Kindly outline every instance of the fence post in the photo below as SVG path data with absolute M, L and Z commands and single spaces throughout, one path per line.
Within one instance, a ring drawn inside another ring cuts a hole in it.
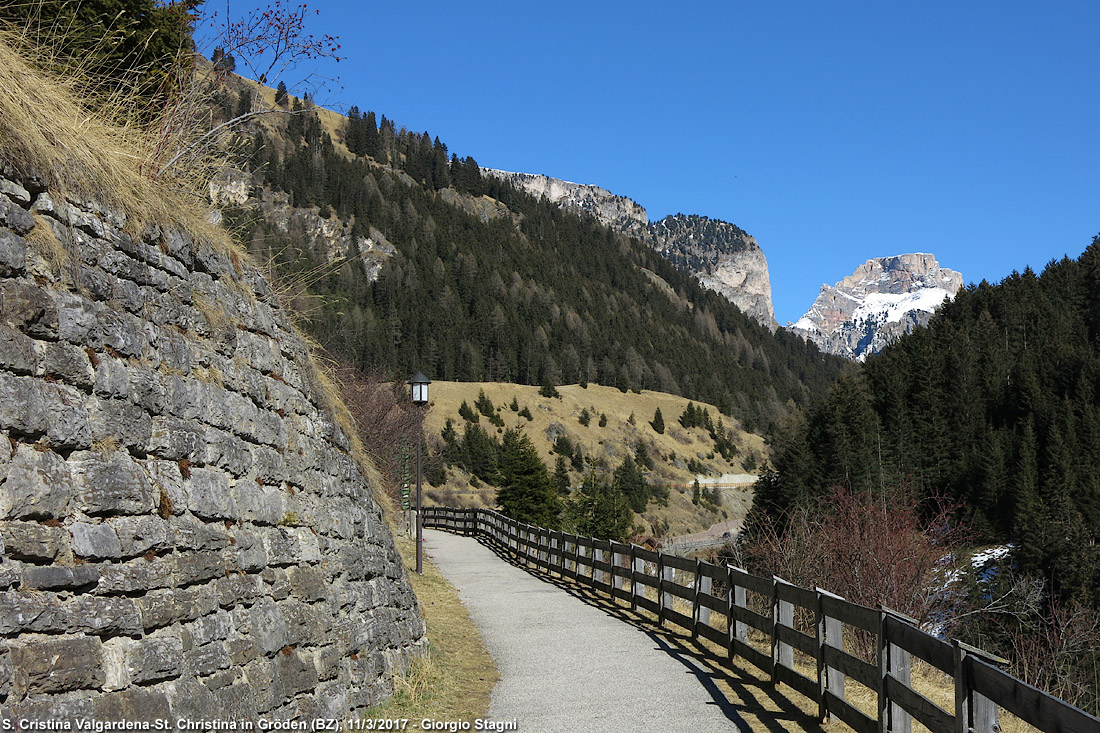
M 564 570 L 564 560 L 561 553 L 559 552 L 560 542 L 559 538 L 561 533 L 555 530 L 550 532 L 548 555 L 550 559 L 550 564 L 552 568 L 557 568 L 559 577 L 564 577 L 563 568 Z
M 793 629 L 794 623 L 794 607 L 792 602 L 779 600 L 779 584 L 786 584 L 785 580 L 773 575 L 772 588 L 772 632 L 771 636 L 772 660 L 772 685 L 777 683 L 777 669 L 781 666 L 793 669 L 793 648 L 788 644 L 780 642 L 778 638 L 778 626 L 783 625 Z
M 598 571 L 595 566 L 595 563 L 605 561 L 605 554 L 603 550 L 593 547 L 593 569 L 592 573 L 593 585 L 595 586 L 604 580 L 606 580 L 606 573 L 603 571 Z
M 658 624 L 663 627 L 665 622 L 666 600 L 666 595 L 664 591 L 665 574 L 666 568 L 664 562 L 664 554 L 658 551 L 657 556 L 657 590 L 658 612 Z
M 631 544 L 630 549 L 631 585 L 631 605 L 632 611 L 636 611 L 638 607 L 637 600 L 644 591 L 644 584 L 638 583 L 635 577 L 635 573 L 644 573 L 644 561 L 636 556 L 636 545 Z
M 824 609 L 824 598 L 829 597 L 844 600 L 838 596 L 818 587 L 814 589 L 817 595 L 816 624 L 818 655 L 817 659 L 820 703 L 819 704 L 819 720 L 823 722 L 830 717 L 825 696 L 826 691 L 841 701 L 845 701 L 845 675 L 839 670 L 828 666 L 825 659 L 825 650 L 827 646 L 843 651 L 843 630 L 841 620 L 827 616 Z
M 712 586 L 712 578 L 708 575 L 702 575 L 702 560 L 696 559 L 695 579 L 693 597 L 693 638 L 697 638 L 699 634 L 699 627 L 703 625 L 709 625 L 711 608 L 701 603 L 700 596 L 704 594 L 710 594 Z
M 616 591 L 621 591 L 623 587 L 623 576 L 620 570 L 623 560 L 623 553 L 615 551 L 615 547 L 613 544 L 612 549 L 612 594 L 614 597 Z
M 910 733 L 912 724 L 910 714 L 894 702 L 890 701 L 886 683 L 887 675 L 891 676 L 908 688 L 911 682 L 911 656 L 908 651 L 892 643 L 889 628 L 889 618 L 894 617 L 917 625 L 918 621 L 880 605 L 880 630 L 878 647 L 881 684 L 879 695 L 880 730 L 896 733 Z
M 955 690 L 956 712 L 956 730 L 965 733 L 994 733 L 1000 730 L 999 721 L 999 708 L 993 701 L 978 693 L 972 689 L 970 674 L 971 657 L 989 656 L 990 661 L 1007 662 L 957 640 L 952 640 L 955 656 Z
M 745 572 L 731 565 L 727 565 L 727 579 L 729 606 L 728 622 L 729 634 L 729 655 L 732 662 L 736 655 L 735 646 L 735 641 L 747 644 L 748 640 L 748 627 L 742 622 L 737 620 L 734 614 L 734 609 L 739 608 L 743 609 L 747 608 L 747 592 L 745 586 L 739 586 L 734 580 L 734 571 Z

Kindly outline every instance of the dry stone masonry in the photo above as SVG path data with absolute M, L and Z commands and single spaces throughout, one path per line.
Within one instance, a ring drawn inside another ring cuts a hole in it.
M 423 647 L 424 624 L 386 525 L 351 452 L 350 439 L 332 419 L 307 350 L 260 273 L 231 252 L 172 229 L 135 225 L 92 201 L 69 200 L 8 172 L 0 178 L 0 714 L 4 719 L 136 720 L 313 718 L 351 715 L 391 692 L 392 680 Z

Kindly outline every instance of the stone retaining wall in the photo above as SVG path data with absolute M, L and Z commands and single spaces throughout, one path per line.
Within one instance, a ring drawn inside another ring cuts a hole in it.
M 344 717 L 391 693 L 391 679 L 423 646 L 424 624 L 380 510 L 350 453 L 349 440 L 330 416 L 308 353 L 261 274 L 234 254 L 174 230 L 145 227 L 137 235 L 121 216 L 90 202 L 69 201 L 8 174 L 0 177 L 0 712 L 6 719 L 158 720 Z

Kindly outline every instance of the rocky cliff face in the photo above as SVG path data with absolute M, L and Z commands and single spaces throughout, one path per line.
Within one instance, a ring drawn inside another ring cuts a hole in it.
M 254 185 L 251 176 L 243 172 L 229 169 L 216 176 L 209 184 L 210 199 L 215 205 L 254 208 L 266 223 L 284 234 L 293 233 L 302 246 L 321 253 L 330 265 L 349 257 L 357 260 L 370 281 L 376 280 L 386 260 L 396 254 L 396 249 L 377 228 L 371 228 L 368 237 L 353 237 L 351 225 L 332 216 L 322 218 L 317 207 L 295 207 L 290 205 L 288 194 L 281 192 L 274 192 Z
M 860 360 L 876 353 L 897 338 L 928 322 L 935 308 L 955 295 L 963 285 L 962 275 L 955 271 L 940 267 L 933 254 L 915 253 L 868 260 L 852 274 L 833 286 L 823 285 L 815 303 L 799 321 L 787 327 L 817 344 L 823 351 Z
M 678 214 L 650 223 L 645 209 L 634 201 L 593 185 L 573 183 L 540 175 L 482 169 L 483 174 L 497 177 L 532 195 L 544 198 L 574 212 L 590 216 L 615 230 L 637 238 L 662 252 L 681 269 L 694 275 L 702 285 L 723 295 L 748 315 L 773 331 L 777 327 L 772 306 L 770 283 L 766 258 L 755 239 L 733 224 L 700 216 Z
M 682 269 L 695 274 L 702 285 L 719 293 L 736 305 L 745 313 L 774 331 L 778 325 L 774 316 L 767 262 L 763 252 L 754 238 L 733 224 L 696 215 L 675 214 L 664 218 L 651 226 L 660 251 Z
M 8 174 L 0 179 L 0 712 L 5 720 L 239 720 L 344 717 L 391 693 L 391 680 L 422 647 L 424 625 L 380 509 L 351 452 L 351 441 L 334 419 L 309 353 L 259 272 L 235 254 L 173 229 L 137 226 L 96 202 L 71 200 Z

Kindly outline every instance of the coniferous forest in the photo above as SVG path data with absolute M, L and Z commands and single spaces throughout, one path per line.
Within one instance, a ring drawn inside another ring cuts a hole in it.
M 1022 570 L 1050 580 L 1059 597 L 1097 599 L 1097 539 L 1100 534 L 1100 311 L 1100 237 L 1077 259 L 1050 263 L 1040 276 L 1028 269 L 992 286 L 986 282 L 969 286 L 938 311 L 932 322 L 868 360 L 862 372 L 841 378 L 807 419 L 791 424 L 777 441 L 775 472 L 759 485 L 758 505 L 776 514 L 796 504 L 817 500 L 831 486 L 842 485 L 861 491 L 905 484 L 922 496 L 942 494 L 956 501 L 975 528 L 988 538 L 1015 542 L 1014 558 Z
M 372 282 L 352 251 L 346 263 L 326 272 L 326 258 L 247 211 L 231 212 L 234 223 L 260 259 L 275 261 L 284 280 L 324 271 L 309 287 L 313 295 L 307 328 L 332 355 L 363 368 L 381 368 L 396 379 L 419 369 L 435 379 L 533 384 L 600 383 L 627 389 L 654 389 L 708 401 L 741 420 L 746 429 L 763 430 L 825 388 L 846 368 L 845 363 L 784 332 L 773 335 L 720 296 L 707 291 L 648 246 L 519 191 L 497 179 L 482 176 L 474 159 L 451 156 L 440 139 L 396 128 L 392 121 L 353 108 L 335 142 L 312 112 L 295 99 L 296 114 L 286 116 L 285 129 L 257 128 L 249 166 L 267 188 L 288 193 L 294 206 L 319 207 L 320 213 L 350 223 L 355 240 L 379 231 L 397 250 Z M 229 114 L 233 99 L 222 103 Z

